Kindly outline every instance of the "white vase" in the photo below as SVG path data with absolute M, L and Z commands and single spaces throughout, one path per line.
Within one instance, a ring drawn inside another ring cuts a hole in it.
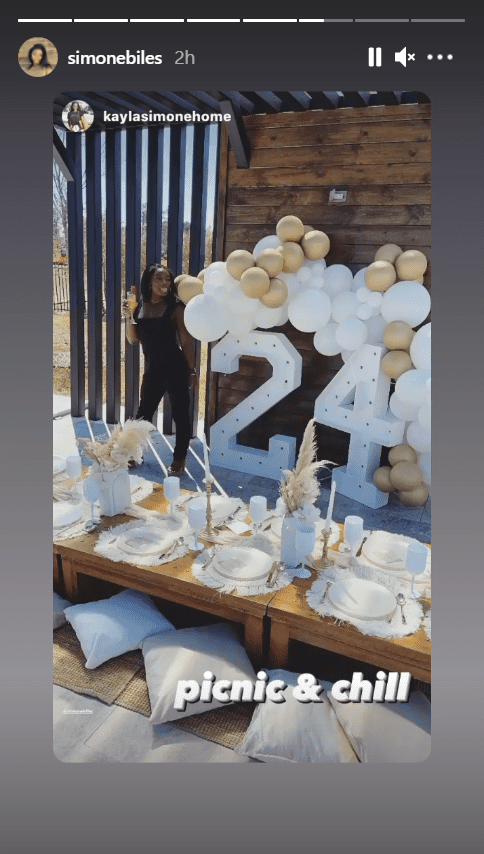
M 298 553 L 296 549 L 296 532 L 300 519 L 289 514 L 283 518 L 281 534 L 281 561 L 287 566 L 292 567 L 296 567 L 300 561 Z
M 120 468 L 112 471 L 102 472 L 97 476 L 100 492 L 99 502 L 101 515 L 112 516 L 123 513 L 131 504 L 131 493 L 128 469 Z

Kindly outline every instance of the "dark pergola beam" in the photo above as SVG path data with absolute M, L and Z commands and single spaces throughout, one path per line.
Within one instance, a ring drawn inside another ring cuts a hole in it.
M 240 92 L 230 91 L 225 91 L 220 94 L 230 99 L 233 103 L 237 105 L 241 112 L 245 111 L 246 113 L 250 114 L 254 112 L 254 104 L 248 99 Z
M 364 98 L 360 92 L 343 92 L 340 107 L 348 107 L 355 108 L 366 107 L 367 103 Z
M 240 93 L 254 105 L 254 111 L 257 113 L 266 113 L 271 114 L 279 112 L 280 100 L 271 92 L 242 92 Z
M 53 156 L 54 160 L 60 169 L 67 181 L 75 181 L 75 165 L 55 129 L 53 129 Z
M 304 111 L 308 109 L 311 100 L 309 95 L 305 92 L 275 92 L 276 97 L 278 97 L 281 102 L 280 111 L 285 112 L 291 112 Z
M 400 102 L 397 97 L 395 92 L 377 92 L 373 93 L 370 93 L 369 101 L 368 102 L 368 106 L 373 106 L 382 105 L 387 106 L 398 105 Z
M 314 110 L 321 110 L 319 109 L 331 110 L 336 108 L 336 104 L 323 92 L 308 92 L 307 94 L 310 96 L 311 100 L 309 109 Z
M 223 113 L 229 113 L 232 119 L 226 124 L 231 146 L 235 156 L 238 168 L 249 168 L 250 160 L 250 144 L 240 110 L 236 104 L 229 100 L 223 100 L 219 102 Z

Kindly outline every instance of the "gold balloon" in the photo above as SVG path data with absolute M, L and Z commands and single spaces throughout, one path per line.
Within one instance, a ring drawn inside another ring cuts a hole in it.
M 427 260 L 424 254 L 418 250 L 407 250 L 400 255 L 396 261 L 396 268 L 399 279 L 406 281 L 415 281 L 418 277 L 423 276 L 427 268 Z
M 394 487 L 399 490 L 409 491 L 414 489 L 422 483 L 422 474 L 417 464 L 406 461 L 402 461 L 397 463 L 391 468 L 389 476 Z
M 270 280 L 268 275 L 264 270 L 259 267 L 254 267 L 246 270 L 242 275 L 240 281 L 240 286 L 247 297 L 258 298 L 266 294 L 270 286 Z
M 256 265 L 264 270 L 271 278 L 277 276 L 283 269 L 283 260 L 281 254 L 274 249 L 265 249 L 256 257 Z
M 399 491 L 399 496 L 403 504 L 414 507 L 422 506 L 427 501 L 429 494 L 427 487 L 421 482 L 417 487 L 412 490 L 406 491 Z
M 390 244 L 386 244 L 379 248 L 375 254 L 375 261 L 383 260 L 388 262 L 394 265 L 397 259 L 402 253 L 402 249 L 395 244 L 391 243 Z
M 383 492 L 387 492 L 388 493 L 395 490 L 395 487 L 392 483 L 390 479 L 390 474 L 391 468 L 388 466 L 383 466 L 376 470 L 373 476 L 373 481 L 377 488 Z
M 298 243 L 290 242 L 286 242 L 276 250 L 281 254 L 284 264 L 283 268 L 284 272 L 293 273 L 297 272 L 301 267 L 305 260 L 305 256 L 301 247 Z
M 396 282 L 396 272 L 394 267 L 390 262 L 383 260 L 379 260 L 370 264 L 365 272 L 365 281 L 366 285 L 370 290 L 382 292 L 387 290 Z
M 278 278 L 272 278 L 270 281 L 269 291 L 260 297 L 261 304 L 271 308 L 277 308 L 281 306 L 286 302 L 288 294 L 288 289 L 285 282 Z
M 188 274 L 179 274 L 174 280 L 176 286 L 178 286 L 182 280 L 188 277 Z
M 384 356 L 381 361 L 381 368 L 383 372 L 393 380 L 397 380 L 400 376 L 414 367 L 409 354 L 407 352 L 400 350 L 392 350 Z
M 241 277 L 245 271 L 252 267 L 254 267 L 256 262 L 254 256 L 246 250 L 236 250 L 230 253 L 226 261 L 227 270 L 232 277 L 240 281 Z
M 417 454 L 411 446 L 404 444 L 399 444 L 390 449 L 388 457 L 390 465 L 393 466 L 402 461 L 413 463 L 417 463 Z
M 194 297 L 199 294 L 203 293 L 203 284 L 201 280 L 195 277 L 189 276 L 183 276 L 183 280 L 178 284 L 178 297 L 186 304 Z
M 328 236 L 322 231 L 314 230 L 316 231 L 309 232 L 302 238 L 301 243 L 305 256 L 310 260 L 319 260 L 323 258 L 328 254 L 330 247 L 330 242 Z
M 276 230 L 277 235 L 282 242 L 290 241 L 298 243 L 304 235 L 304 226 L 301 220 L 295 216 L 285 216 L 277 223 Z
M 385 346 L 390 350 L 408 350 L 410 346 L 415 333 L 412 329 L 409 324 L 403 321 L 392 321 L 387 325 L 383 331 L 382 339 Z
M 197 278 L 204 282 L 205 273 L 207 269 L 208 268 L 204 268 L 197 274 Z

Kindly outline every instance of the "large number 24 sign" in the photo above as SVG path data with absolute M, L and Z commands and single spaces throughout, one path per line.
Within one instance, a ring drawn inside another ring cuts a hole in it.
M 363 344 L 349 359 L 315 401 L 315 421 L 351 433 L 347 465 L 334 470 L 338 492 L 373 508 L 382 506 L 388 502 L 388 495 L 377 489 L 372 480 L 373 471 L 379 466 L 382 446 L 392 447 L 402 441 L 405 424 L 393 416 L 388 407 L 390 380 L 380 370 L 382 349 L 375 345 Z M 270 379 L 211 427 L 211 459 L 213 463 L 238 471 L 258 474 L 279 480 L 282 468 L 294 467 L 296 441 L 294 437 L 278 435 L 270 439 L 268 452 L 237 444 L 237 434 L 300 385 L 302 372 L 302 357 L 283 333 L 252 332 L 239 338 L 227 334 L 212 350 L 212 370 L 232 373 L 238 370 L 240 355 L 266 357 L 273 367 L 273 375 Z

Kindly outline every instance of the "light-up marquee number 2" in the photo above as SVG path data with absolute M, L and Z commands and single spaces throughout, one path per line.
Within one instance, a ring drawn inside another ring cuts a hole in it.
M 372 475 L 380 464 L 381 446 L 391 447 L 402 442 L 405 423 L 395 418 L 388 407 L 390 380 L 379 368 L 383 351 L 380 346 L 365 344 L 357 349 L 318 397 L 315 403 L 315 421 L 351 433 L 347 466 L 333 470 L 333 475 L 339 493 L 356 500 L 365 505 L 374 508 L 380 507 L 388 503 L 388 494 L 381 491 L 373 484 Z
M 212 463 L 238 471 L 279 479 L 283 468 L 288 469 L 293 467 L 295 460 L 296 438 L 277 434 L 270 439 L 268 452 L 238 444 L 236 435 L 300 385 L 302 373 L 302 357 L 283 333 L 265 332 L 251 332 L 244 336 L 237 337 L 227 334 L 211 351 L 211 370 L 225 373 L 234 373 L 239 369 L 239 356 L 248 355 L 267 358 L 273 368 L 273 376 L 212 426 L 210 432 L 210 458 Z

